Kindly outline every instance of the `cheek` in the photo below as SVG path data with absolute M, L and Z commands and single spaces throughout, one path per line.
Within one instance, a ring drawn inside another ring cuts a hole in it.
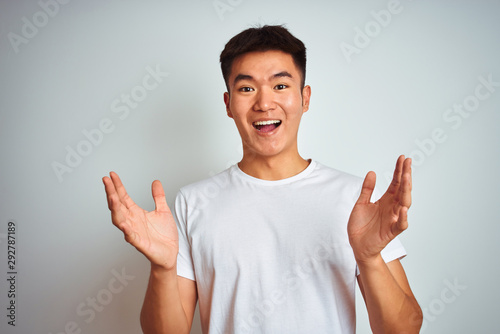
M 234 117 L 240 118 L 244 118 L 245 110 L 247 110 L 247 106 L 248 102 L 243 99 L 237 97 L 233 97 L 231 100 L 229 105 Z
M 281 104 L 287 115 L 287 118 L 292 119 L 299 118 L 301 117 L 303 113 L 302 100 L 300 96 L 297 98 L 291 98 L 284 100 Z
M 237 99 L 233 98 L 230 102 L 229 106 L 230 106 L 233 121 L 241 134 L 245 129 L 247 126 L 247 114 L 243 105 L 244 102 L 240 100 L 242 99 Z

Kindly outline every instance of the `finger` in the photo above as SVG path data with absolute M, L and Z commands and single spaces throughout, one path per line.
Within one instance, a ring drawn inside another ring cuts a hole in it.
M 387 190 L 387 193 L 392 194 L 397 194 L 398 191 L 400 187 L 401 177 L 402 172 L 405 159 L 404 155 L 402 155 L 398 157 L 395 168 L 392 181 Z
M 113 208 L 118 209 L 118 208 L 121 203 L 118 196 L 117 192 L 112 180 L 108 177 L 106 176 L 102 178 L 102 179 L 105 189 L 107 199 L 108 207 L 109 210 L 113 210 Z
M 404 161 L 402 176 L 401 179 L 401 184 L 398 197 L 399 203 L 402 206 L 409 208 L 411 205 L 412 178 L 411 171 L 411 159 L 409 158 Z
M 106 176 L 102 178 L 102 182 L 103 182 L 105 188 L 106 198 L 108 206 L 108 210 L 109 208 L 111 211 L 110 195 L 111 197 L 112 190 L 110 189 L 112 184 L 111 179 L 110 181 L 109 177 Z
M 410 192 L 412 189 L 412 159 L 410 158 L 408 158 L 406 163 L 407 165 L 408 172 L 409 176 L 409 181 Z
M 365 204 L 370 203 L 370 201 L 373 191 L 375 187 L 376 179 L 376 175 L 373 171 L 369 171 L 371 172 L 368 172 L 363 182 L 363 183 L 360 195 L 357 201 L 357 203 L 361 204 Z
M 105 186 L 105 190 L 107 195 L 108 207 L 111 212 L 112 223 L 116 226 L 123 231 L 123 227 L 126 223 L 124 212 L 127 210 L 121 202 L 119 198 L 113 183 L 109 177 L 103 177 L 103 182 Z
M 110 172 L 110 176 L 120 200 L 127 209 L 129 209 L 135 205 L 134 201 L 132 200 L 126 191 L 126 190 L 119 177 L 115 172 Z
M 167 204 L 165 195 L 164 190 L 159 180 L 155 180 L 152 184 L 152 194 L 155 204 L 155 210 L 159 212 L 170 212 L 169 208 Z
M 395 225 L 394 226 L 393 232 L 394 236 L 398 235 L 408 228 L 408 223 L 407 216 L 408 208 L 406 207 L 401 207 L 399 211 L 399 214 L 398 219 Z

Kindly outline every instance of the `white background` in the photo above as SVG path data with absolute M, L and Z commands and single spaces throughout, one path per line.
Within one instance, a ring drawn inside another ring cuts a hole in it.
M 304 116 L 299 136 L 301 155 L 362 177 L 369 170 L 377 171 L 379 184 L 383 189 L 399 153 L 414 157 L 414 201 L 410 213 L 410 227 L 401 237 L 409 254 L 402 262 L 425 316 L 424 333 L 499 333 L 500 325 L 496 304 L 500 298 L 498 261 L 500 162 L 500 87 L 480 88 L 482 100 L 473 97 L 482 77 L 500 83 L 500 1 L 457 1 L 403 0 L 394 6 L 387 1 L 256 1 L 234 0 L 146 1 L 73 1 L 55 6 L 53 0 L 45 13 L 38 1 L 2 1 L 0 5 L 1 38 L 0 43 L 0 333 L 139 333 L 139 314 L 149 274 L 147 260 L 123 240 L 122 233 L 111 224 L 101 180 L 111 169 L 118 172 L 135 202 L 148 209 L 154 209 L 149 186 L 154 179 L 162 180 L 170 204 L 180 186 L 210 176 L 241 159 L 239 137 L 232 121 L 226 116 L 222 98 L 225 89 L 217 58 L 230 36 L 257 24 L 285 24 L 308 48 L 307 84 L 312 86 L 311 110 Z M 7 222 L 16 222 L 16 327 L 7 324 Z M 147 96 L 140 96 L 142 82 L 149 69 L 168 73 Z M 140 99 L 127 115 L 112 108 L 125 105 L 120 98 L 133 93 Z M 370 332 L 363 302 L 358 298 L 358 333 Z M 83 134 L 99 127 L 100 122 L 108 122 L 108 133 L 90 143 Z M 395 9 L 383 25 L 376 22 L 374 13 Z M 68 167 L 68 149 L 86 153 Z M 460 115 L 448 109 L 466 103 L 471 111 Z M 53 165 L 67 167 L 59 178 Z M 115 279 L 116 273 L 125 273 L 124 284 Z M 357 53 L 342 52 L 348 43 Z M 192 333 L 201 333 L 197 318 Z M 359 31 L 370 34 L 363 41 Z

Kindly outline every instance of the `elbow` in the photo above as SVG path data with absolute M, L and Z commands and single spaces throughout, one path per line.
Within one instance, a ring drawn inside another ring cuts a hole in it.
M 147 320 L 143 310 L 142 310 L 140 314 L 140 325 L 143 333 L 146 334 L 151 333 L 150 329 L 148 325 L 148 320 Z
M 423 323 L 423 314 L 421 308 L 415 300 L 414 306 L 410 312 L 402 315 L 400 319 L 404 321 L 399 322 L 400 326 L 396 326 L 392 328 L 398 328 L 394 331 L 388 331 L 388 333 L 401 334 L 401 333 L 410 334 L 419 334 Z
M 411 307 L 406 308 L 406 310 L 400 312 L 398 318 L 391 322 L 391 324 L 386 323 L 382 330 L 378 331 L 374 331 L 374 333 L 395 334 L 419 334 L 423 323 L 423 314 L 421 308 L 415 300 Z
M 419 333 L 423 323 L 423 313 L 418 303 L 415 303 L 415 309 L 414 311 L 410 317 L 410 321 L 409 326 L 411 329 L 410 333 Z

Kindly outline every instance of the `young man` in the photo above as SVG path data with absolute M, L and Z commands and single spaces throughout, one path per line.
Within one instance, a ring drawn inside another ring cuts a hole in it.
M 281 26 L 264 26 L 243 31 L 229 41 L 221 55 L 221 66 L 228 90 L 224 95 L 227 114 L 234 120 L 243 142 L 243 158 L 238 164 L 211 178 L 180 189 L 175 205 L 177 225 L 166 203 L 163 189 L 159 181 L 152 182 L 152 193 L 157 208 L 150 212 L 143 211 L 130 199 L 116 172 L 103 178 L 113 222 L 125 234 L 125 238 L 151 261 L 150 279 L 141 315 L 141 323 L 145 333 L 189 333 L 198 299 L 203 333 L 355 333 L 355 285 L 357 281 L 363 294 L 374 333 L 418 333 L 422 320 L 421 310 L 413 295 L 399 259 L 407 254 L 396 236 L 407 228 L 407 211 L 411 203 L 411 161 L 401 156 L 397 161 L 393 180 L 385 194 L 375 203 L 369 202 L 376 182 L 372 171 L 363 180 L 302 158 L 297 150 L 297 135 L 301 117 L 308 109 L 312 89 L 304 84 L 306 56 L 304 44 Z

